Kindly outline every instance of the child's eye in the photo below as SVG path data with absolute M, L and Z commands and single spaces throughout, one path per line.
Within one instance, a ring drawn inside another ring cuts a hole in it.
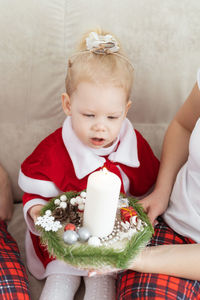
M 108 116 L 108 119 L 115 120 L 113 119 L 118 119 L 118 117 L 114 116 Z
M 95 115 L 93 114 L 83 114 L 83 116 L 91 118 L 91 117 L 95 117 Z

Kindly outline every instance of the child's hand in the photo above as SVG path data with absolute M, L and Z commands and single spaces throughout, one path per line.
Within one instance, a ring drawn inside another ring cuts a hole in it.
M 39 215 L 40 217 L 40 213 L 41 209 L 45 206 L 43 205 L 37 204 L 39 205 L 34 205 L 34 206 L 30 208 L 28 212 L 29 212 L 29 214 L 33 220 L 34 222 L 35 223 L 38 217 Z

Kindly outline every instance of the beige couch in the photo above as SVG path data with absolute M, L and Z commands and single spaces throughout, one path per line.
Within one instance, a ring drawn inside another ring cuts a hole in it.
M 67 59 L 82 33 L 99 25 L 104 28 L 110 30 L 119 37 L 135 68 L 135 81 L 132 98 L 133 102 L 129 117 L 134 124 L 143 134 L 152 146 L 157 156 L 159 157 L 164 133 L 167 125 L 176 111 L 188 94 L 195 80 L 197 69 L 200 65 L 200 37 L 199 33 L 200 23 L 200 2 L 195 0 L 167 0 L 112 0 L 108 1 L 86 0 L 1 0 L 0 5 L 0 116 L 0 160 L 5 168 L 9 173 L 11 179 L 15 204 L 15 210 L 13 218 L 9 225 L 9 230 L 16 239 L 20 248 L 23 260 L 25 263 L 24 241 L 25 224 L 23 218 L 22 210 L 21 199 L 22 193 L 17 184 L 18 173 L 20 164 L 39 142 L 43 138 L 53 130 L 62 124 L 64 117 L 61 107 L 60 95 L 64 90 L 64 81 L 67 68 Z M 37 300 L 43 284 L 29 275 L 32 299 Z

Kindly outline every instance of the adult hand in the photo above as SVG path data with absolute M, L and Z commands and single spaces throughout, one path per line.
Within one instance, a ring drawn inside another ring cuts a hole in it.
M 155 190 L 153 192 L 146 197 L 139 201 L 139 203 L 143 206 L 144 210 L 147 214 L 153 226 L 155 226 L 157 222 L 156 219 L 157 217 L 163 213 L 166 209 L 167 208 L 169 199 L 164 197 L 163 194 L 159 193 L 159 191 Z
M 13 211 L 13 200 L 10 183 L 8 176 L 2 168 L 0 166 L 0 220 L 2 220 L 7 221 L 11 219 Z

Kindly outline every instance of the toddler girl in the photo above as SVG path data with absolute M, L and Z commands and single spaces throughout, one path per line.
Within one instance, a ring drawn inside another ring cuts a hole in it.
M 22 164 L 19 177 L 19 184 L 25 193 L 23 197 L 25 219 L 28 227 L 26 242 L 27 260 L 29 269 L 34 276 L 39 279 L 47 278 L 42 294 L 40 299 L 73 299 L 80 282 L 80 277 L 84 276 L 86 290 L 84 299 L 115 299 L 115 280 L 113 276 L 103 276 L 88 277 L 88 271 L 73 267 L 57 259 L 50 257 L 45 249 L 40 243 L 39 235 L 35 228 L 34 223 L 42 207 L 50 198 L 55 197 L 61 193 L 72 190 L 81 191 L 86 189 L 88 175 L 104 166 L 110 171 L 118 175 L 122 182 L 121 192 L 139 196 L 145 194 L 155 182 L 159 164 L 150 147 L 138 131 L 134 130 L 126 115 L 131 104 L 130 97 L 133 80 L 133 68 L 127 57 L 122 53 L 119 43 L 112 35 L 101 31 L 95 31 L 85 35 L 78 51 L 73 54 L 69 60 L 66 81 L 66 93 L 62 95 L 62 104 L 63 110 L 67 117 L 62 126 L 42 141 L 28 158 Z

